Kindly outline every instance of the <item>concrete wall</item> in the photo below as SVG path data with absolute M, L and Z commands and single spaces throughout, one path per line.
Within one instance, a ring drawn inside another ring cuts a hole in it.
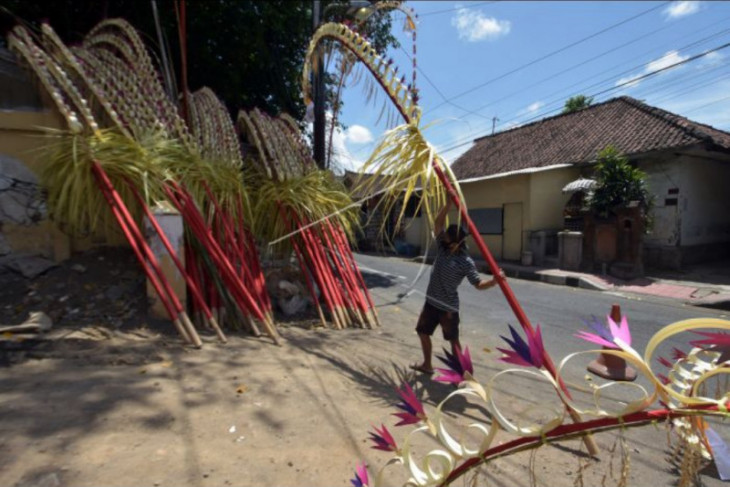
M 680 268 L 682 263 L 718 258 L 730 254 L 730 192 L 726 187 L 730 177 L 730 156 L 697 149 L 695 155 L 688 154 L 676 156 L 666 153 L 642 160 L 639 167 L 647 173 L 647 187 L 655 195 L 654 224 L 652 231 L 644 237 L 645 261 L 648 265 L 669 268 Z M 563 209 L 570 196 L 562 194 L 561 188 L 581 175 L 578 168 L 568 167 L 526 174 L 520 174 L 460 184 L 469 209 L 490 208 L 501 208 L 508 203 L 523 203 L 523 249 L 529 249 L 529 235 L 534 230 L 563 230 Z M 504 240 L 502 235 L 481 235 L 483 239 L 496 259 L 502 259 Z M 473 241 L 469 239 L 470 253 L 474 256 L 480 255 Z M 678 204 L 671 204 L 674 198 Z
M 678 246 L 680 242 L 681 216 L 680 209 L 686 196 L 681 188 L 687 189 L 683 179 L 682 170 L 677 158 L 648 162 L 641 165 L 641 169 L 647 173 L 647 186 L 650 192 L 655 196 L 653 217 L 654 221 L 653 227 L 645 237 L 645 244 L 656 246 Z M 676 207 L 666 200 L 678 199 Z M 679 190 L 680 194 L 672 194 L 672 190 Z
M 563 229 L 563 207 L 571 195 L 563 195 L 561 191 L 565 185 L 579 176 L 579 170 L 575 168 L 560 168 L 551 170 L 525 174 L 519 174 L 473 182 L 462 183 L 461 187 L 469 209 L 488 208 L 501 208 L 508 203 L 522 203 L 522 249 L 529 249 L 530 232 L 537 230 L 552 229 L 557 231 Z M 494 257 L 501 260 L 503 251 L 513 255 L 517 249 L 502 249 L 505 243 L 502 235 L 481 235 Z M 478 248 L 470 241 L 470 250 L 473 256 L 478 256 Z
M 711 260 L 730 256 L 730 194 L 727 190 L 727 183 L 730 179 L 730 160 L 728 156 L 697 149 L 695 154 L 668 156 L 664 159 L 645 162 L 640 166 L 647 174 L 647 183 L 650 190 L 655 196 L 654 223 L 650 233 L 645 238 L 645 259 L 648 266 L 679 269 L 685 264 Z
M 680 193 L 680 206 L 682 226 L 681 231 L 681 243 L 682 247 L 725 242 L 730 242 L 730 193 L 727 186 L 730 181 L 730 162 L 722 162 L 692 157 L 683 157 L 682 174 Z
M 426 224 L 424 217 L 416 217 L 408 218 L 404 217 L 403 222 L 405 241 L 409 244 L 419 248 L 421 254 L 425 253 L 429 238 L 430 230 Z
M 51 109 L 37 111 L 29 110 L 0 110 L 0 195 L 0 247 L 4 248 L 5 252 L 38 254 L 59 261 L 67 259 L 70 252 L 70 240 L 47 220 L 45 205 L 38 182 L 43 165 L 43 153 L 37 149 L 49 141 L 44 136 L 44 128 L 60 129 L 65 127 L 64 121 L 56 111 Z

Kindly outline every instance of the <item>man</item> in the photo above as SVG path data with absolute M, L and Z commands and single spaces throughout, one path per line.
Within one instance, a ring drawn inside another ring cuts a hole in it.
M 450 342 L 452 351 L 455 355 L 457 347 L 461 351 L 459 336 L 459 299 L 457 289 L 465 276 L 475 288 L 482 290 L 489 289 L 497 283 L 496 279 L 484 280 L 480 278 L 474 262 L 467 254 L 465 240 L 467 235 L 463 228 L 455 224 L 451 225 L 444 232 L 444 223 L 451 206 L 451 201 L 447 199 L 447 204 L 440 210 L 435 220 L 434 227 L 438 248 L 430 277 L 425 304 L 419 318 L 416 329 L 420 340 L 423 354 L 423 363 L 411 365 L 412 369 L 428 374 L 433 374 L 432 357 L 432 346 L 431 337 L 440 323 L 444 339 Z M 504 279 L 504 274 L 500 269 L 500 276 Z

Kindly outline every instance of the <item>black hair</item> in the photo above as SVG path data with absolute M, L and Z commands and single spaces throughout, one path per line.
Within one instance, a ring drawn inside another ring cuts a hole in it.
M 447 228 L 446 233 L 448 236 L 450 242 L 458 243 L 459 250 L 463 250 L 466 249 L 466 244 L 465 240 L 467 236 L 467 232 L 465 230 L 462 226 L 456 224 L 452 224 Z

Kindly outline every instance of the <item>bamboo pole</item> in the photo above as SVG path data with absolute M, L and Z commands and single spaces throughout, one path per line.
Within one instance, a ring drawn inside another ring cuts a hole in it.
M 336 228 L 339 238 L 343 243 L 342 247 L 344 248 L 348 257 L 351 266 L 358 280 L 370 307 L 370 313 L 368 317 L 369 319 L 372 317 L 375 326 L 380 326 L 379 319 L 375 306 L 364 279 L 354 258 L 354 255 L 350 247 L 343 230 L 340 228 Z
M 304 228 L 294 212 L 292 211 L 293 218 L 303 242 L 303 248 L 309 261 L 307 267 L 311 269 L 314 276 L 329 308 L 332 321 L 337 329 L 343 329 L 346 325 L 340 312 L 336 291 L 332 286 L 330 281 L 327 277 L 326 272 L 313 244 L 309 237 L 309 229 Z
M 312 277 L 308 271 L 305 262 L 304 257 L 298 243 L 296 236 L 294 236 L 290 239 L 294 248 L 301 271 L 313 302 L 314 303 L 323 326 L 326 328 L 327 324 L 319 299 L 314 288 L 314 285 L 312 281 Z M 286 226 L 288 232 L 291 232 L 291 225 L 285 214 L 281 205 L 278 205 L 280 215 Z
M 192 344 L 193 340 L 184 327 L 158 278 L 155 271 L 151 267 L 151 263 L 146 260 L 140 248 L 140 244 L 135 238 L 125 219 L 108 189 L 103 183 L 95 171 L 93 173 L 99 184 L 100 189 L 111 209 L 113 214 L 129 243 L 143 270 L 156 292 L 162 304 L 181 337 L 187 342 Z
M 184 266 L 180 261 L 178 255 L 172 247 L 165 233 L 135 187 L 127 180 L 127 185 L 143 209 L 145 214 L 160 238 L 168 253 L 189 287 L 196 303 L 202 310 L 210 325 L 215 331 L 221 342 L 226 343 L 227 339 L 218 324 L 195 282 L 191 278 Z
M 220 274 L 226 284 L 234 294 L 239 305 L 251 309 L 264 325 L 267 333 L 278 346 L 280 339 L 274 325 L 262 311 L 236 274 L 235 270 L 218 244 L 213 238 L 211 230 L 205 223 L 191 196 L 173 181 L 169 182 L 173 189 L 166 187 L 164 189 L 173 202 L 180 205 L 179 210 L 189 218 L 190 226 L 196 233 L 199 240 L 215 262 L 217 267 L 221 272 Z
M 329 227 L 325 225 L 321 225 L 320 230 L 328 249 L 333 263 L 340 276 L 344 289 L 350 297 L 350 312 L 354 313 L 362 328 L 366 328 L 368 324 L 363 313 L 367 314 L 367 307 L 358 287 L 355 283 L 351 271 L 347 271 L 345 266 L 341 262 L 340 250 L 329 233 Z
M 318 266 L 322 276 L 331 291 L 334 307 L 343 328 L 351 325 L 351 319 L 344 311 L 344 299 L 341 292 L 341 288 L 332 274 L 326 255 L 324 253 L 321 242 L 318 242 L 313 232 L 313 227 L 305 227 L 302 233 L 309 243 L 307 247 L 309 248 Z M 301 228 L 309 222 L 297 221 Z

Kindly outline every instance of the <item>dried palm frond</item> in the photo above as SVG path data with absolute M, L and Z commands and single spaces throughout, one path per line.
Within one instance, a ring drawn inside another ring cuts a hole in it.
M 347 49 L 358 59 L 365 64 L 403 117 L 409 121 L 419 121 L 421 111 L 417 104 L 417 98 L 410 88 L 403 83 L 404 79 L 399 77 L 397 68 L 392 65 L 392 61 L 378 54 L 376 50 L 360 35 L 342 24 L 328 23 L 318 28 L 310 42 L 306 55 L 302 77 L 302 92 L 306 103 L 311 102 L 311 74 L 318 72 L 321 66 L 319 54 L 323 52 L 326 54 L 334 49 L 334 39 Z
M 229 163 L 229 159 L 224 162 L 211 161 L 201 158 L 198 154 L 184 153 L 179 157 L 166 160 L 167 164 L 165 174 L 170 178 L 183 184 L 201 209 L 206 212 L 214 210 L 210 206 L 210 195 L 213 194 L 221 208 L 231 215 L 242 218 L 249 225 L 252 221 L 249 192 L 244 184 L 242 169 Z
M 275 118 L 255 109 L 249 112 L 239 111 L 239 126 L 245 136 L 256 149 L 258 157 L 252 158 L 260 179 L 257 190 L 253 212 L 257 215 L 256 232 L 260 238 L 270 241 L 279 239 L 290 232 L 287 223 L 280 216 L 280 209 L 293 212 L 304 221 L 313 222 L 330 218 L 332 222 L 341 226 L 348 238 L 352 238 L 357 220 L 357 212 L 344 186 L 336 180 L 331 173 L 317 169 L 300 132 L 294 121 L 285 115 Z
M 291 230 L 280 216 L 280 208 L 285 208 L 300 216 L 304 220 L 312 223 L 327 220 L 340 226 L 351 240 L 359 221 L 359 213 L 341 183 L 335 180 L 333 175 L 325 171 L 312 171 L 301 177 L 288 179 L 284 181 L 276 181 L 262 177 L 254 198 L 253 212 L 256 217 L 254 226 L 256 235 L 266 241 L 276 241 L 289 234 Z
M 21 26 L 17 26 L 8 34 L 8 44 L 10 48 L 21 55 L 36 75 L 49 94 L 61 114 L 67 122 L 69 130 L 78 134 L 88 129 L 96 130 L 96 124 L 86 112 L 80 115 L 80 110 L 84 108 L 83 103 L 81 109 L 77 104 L 78 100 L 71 95 L 71 89 L 67 76 L 62 76 L 63 68 L 40 47 L 28 30 Z
M 417 209 L 424 209 L 428 223 L 433 224 L 437 210 L 446 200 L 446 190 L 434 170 L 434 165 L 440 167 L 449 177 L 454 187 L 461 197 L 460 190 L 450 168 L 436 153 L 433 147 L 425 139 L 415 123 L 408 123 L 395 128 L 387 132 L 363 167 L 364 174 L 356 183 L 356 193 L 371 195 L 380 192 L 379 181 L 386 181 L 380 204 L 386 214 L 393 210 L 399 201 L 407 201 L 416 194 L 420 194 Z M 404 205 L 397 214 L 396 227 L 401 224 L 405 211 Z
M 166 94 L 160 76 L 151 59 L 138 33 L 129 23 L 122 19 L 107 19 L 96 25 L 84 39 L 82 47 L 103 63 L 99 66 L 108 68 L 100 73 L 88 69 L 86 75 L 94 78 L 99 84 L 121 82 L 120 90 L 106 90 L 105 95 L 113 106 L 127 107 L 129 111 L 125 115 L 131 127 L 144 132 L 163 130 L 170 138 L 178 139 L 191 150 L 196 150 L 196 145 L 191 134 L 173 102 Z M 131 103 L 125 103 L 131 100 L 137 100 Z
M 140 189 L 148 200 L 162 199 L 162 194 L 157 182 L 161 180 L 169 153 L 175 151 L 176 143 L 157 133 L 150 134 L 138 141 L 127 137 L 114 130 L 102 130 L 91 136 L 62 133 L 43 150 L 48 153 L 47 162 L 41 176 L 42 183 L 48 190 L 49 215 L 70 233 L 83 235 L 100 231 L 109 235 L 115 230 L 116 224 L 103 195 L 99 190 L 91 170 L 94 161 L 98 161 L 129 207 L 134 207 L 134 198 L 127 188 L 127 181 Z

